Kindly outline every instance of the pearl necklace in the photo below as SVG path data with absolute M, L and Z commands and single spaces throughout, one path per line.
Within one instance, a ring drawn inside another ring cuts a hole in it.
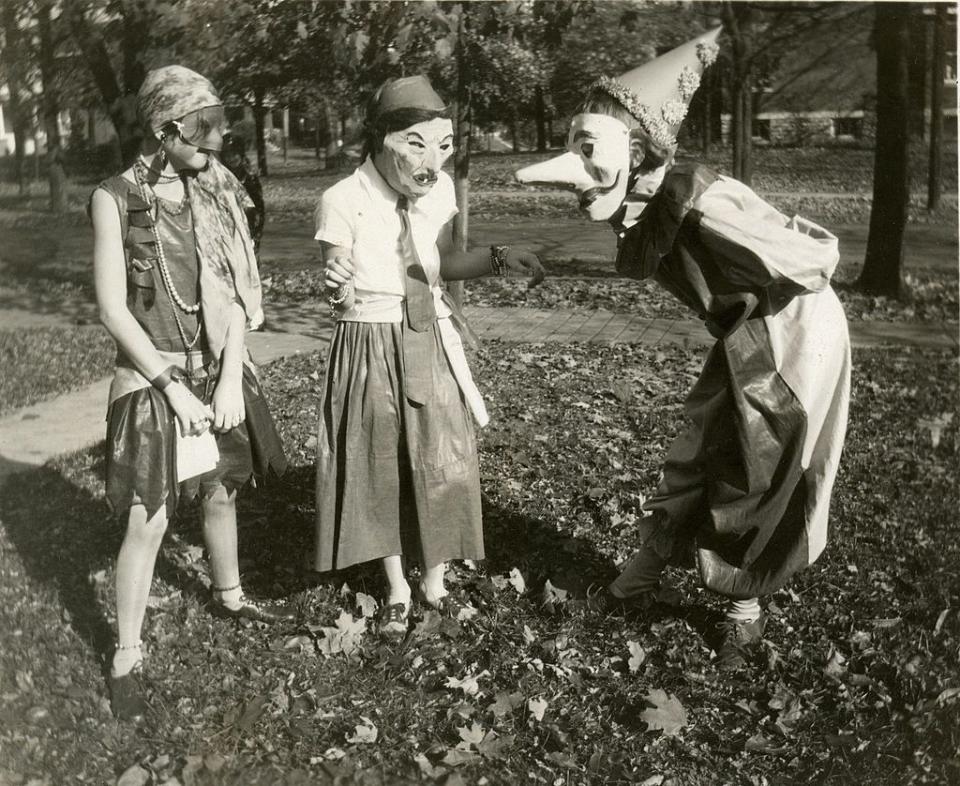
M 180 173 L 169 174 L 165 174 L 163 170 L 156 170 L 141 154 L 138 158 L 137 163 L 141 165 L 144 173 L 148 172 L 155 175 L 158 183 L 170 183 L 180 179 Z
M 177 308 L 187 314 L 195 314 L 199 312 L 201 307 L 200 302 L 190 305 L 185 302 L 177 291 L 171 276 L 155 220 L 151 217 L 150 227 L 157 249 L 157 261 L 163 282 L 172 304 L 176 306 L 173 310 L 173 316 L 185 348 L 189 352 L 198 342 L 202 329 L 202 320 L 198 319 L 197 330 L 192 340 L 188 340 L 187 336 L 177 312 Z M 134 175 L 141 197 L 145 203 L 150 204 L 142 176 L 141 168 L 135 164 L 133 168 Z M 154 193 L 154 197 L 159 203 L 159 197 Z M 187 196 L 185 190 L 184 203 Z

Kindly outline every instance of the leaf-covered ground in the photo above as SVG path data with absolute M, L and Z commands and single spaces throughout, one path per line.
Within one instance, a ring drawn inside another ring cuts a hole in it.
M 683 569 L 670 571 L 675 591 L 649 617 L 592 618 L 576 600 L 588 582 L 606 580 L 633 545 L 642 501 L 653 490 L 664 450 L 682 425 L 682 397 L 701 367 L 700 354 L 678 348 L 489 344 L 473 360 L 494 421 L 480 438 L 488 560 L 477 566 L 457 566 L 450 577 L 470 594 L 480 613 L 456 624 L 420 611 L 408 641 L 388 647 L 369 635 L 367 617 L 381 589 L 376 569 L 320 577 L 304 569 L 312 538 L 312 468 L 319 357 L 299 357 L 268 367 L 265 384 L 295 468 L 283 480 L 241 498 L 241 544 L 247 590 L 297 601 L 304 622 L 281 630 L 213 620 L 205 611 L 207 575 L 193 509 L 186 509 L 168 539 L 152 590 L 145 631 L 154 715 L 140 731 L 115 724 L 105 703 L 99 661 L 111 644 L 112 564 L 121 533 L 106 513 L 101 486 L 102 448 L 79 454 L 9 482 L 0 499 L 0 630 L 0 783 L 168 784 L 465 783 L 489 784 L 950 783 L 959 779 L 960 726 L 957 425 L 958 367 L 956 354 L 887 349 L 856 352 L 850 429 L 835 496 L 832 542 L 820 562 L 766 601 L 771 622 L 747 672 L 730 678 L 713 668 L 707 628 L 720 608 Z
M 103 330 L 96 328 L 52 328 L 0 329 L 0 415 L 23 406 L 70 391 L 108 375 L 113 367 L 116 351 L 114 343 Z

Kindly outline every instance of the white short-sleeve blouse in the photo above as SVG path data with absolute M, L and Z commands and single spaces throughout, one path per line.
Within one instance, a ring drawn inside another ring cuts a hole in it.
M 316 239 L 349 249 L 356 269 L 354 280 L 355 304 L 340 315 L 341 320 L 367 322 L 402 322 L 405 256 L 400 246 L 401 220 L 397 210 L 398 195 L 387 183 L 368 157 L 354 173 L 327 189 L 321 197 L 315 212 Z M 409 213 L 414 242 L 427 277 L 432 285 L 438 316 L 445 317 L 451 313 L 441 299 L 442 293 L 439 285 L 440 257 L 437 243 L 441 230 L 458 211 L 452 178 L 440 171 L 437 182 L 427 194 L 410 203 Z

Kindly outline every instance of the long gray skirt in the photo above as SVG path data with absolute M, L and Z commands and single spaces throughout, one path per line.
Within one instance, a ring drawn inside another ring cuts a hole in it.
M 474 424 L 447 359 L 438 327 L 434 326 L 431 362 L 434 387 L 432 399 L 423 406 L 412 404 L 403 395 L 402 325 L 396 323 L 341 322 L 337 326 L 330 347 L 319 418 L 316 494 L 317 513 L 314 567 L 318 571 L 329 571 L 388 556 L 401 554 L 427 568 L 449 559 L 480 559 L 484 557 L 478 460 Z

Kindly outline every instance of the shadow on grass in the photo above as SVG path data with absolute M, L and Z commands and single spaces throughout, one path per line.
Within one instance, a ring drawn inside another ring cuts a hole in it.
M 32 582 L 55 588 L 70 624 L 102 661 L 111 653 L 116 638 L 97 586 L 109 572 L 110 578 L 123 535 L 123 524 L 112 513 L 104 500 L 70 479 L 71 467 L 62 470 L 55 464 L 26 469 L 6 463 L 0 476 L 0 521 Z M 304 516 L 291 512 L 291 494 L 312 472 L 312 468 L 298 468 L 282 479 L 273 479 L 264 491 L 241 490 L 238 506 L 240 553 L 245 589 L 261 597 L 282 597 L 303 584 L 302 557 L 313 533 L 304 526 Z M 210 597 L 202 576 L 206 570 L 178 553 L 183 545 L 203 547 L 198 501 L 183 503 L 170 525 L 157 561 L 155 576 L 203 605 Z M 85 470 L 103 476 L 103 444 L 92 451 L 66 460 L 87 463 Z
M 120 532 L 102 499 L 97 499 L 87 490 L 73 483 L 51 465 L 7 474 L 0 482 L 0 519 L 30 578 L 38 584 L 47 584 L 56 589 L 66 614 L 76 631 L 98 655 L 105 656 L 112 648 L 114 636 L 98 602 L 93 575 L 107 567 L 119 548 Z

